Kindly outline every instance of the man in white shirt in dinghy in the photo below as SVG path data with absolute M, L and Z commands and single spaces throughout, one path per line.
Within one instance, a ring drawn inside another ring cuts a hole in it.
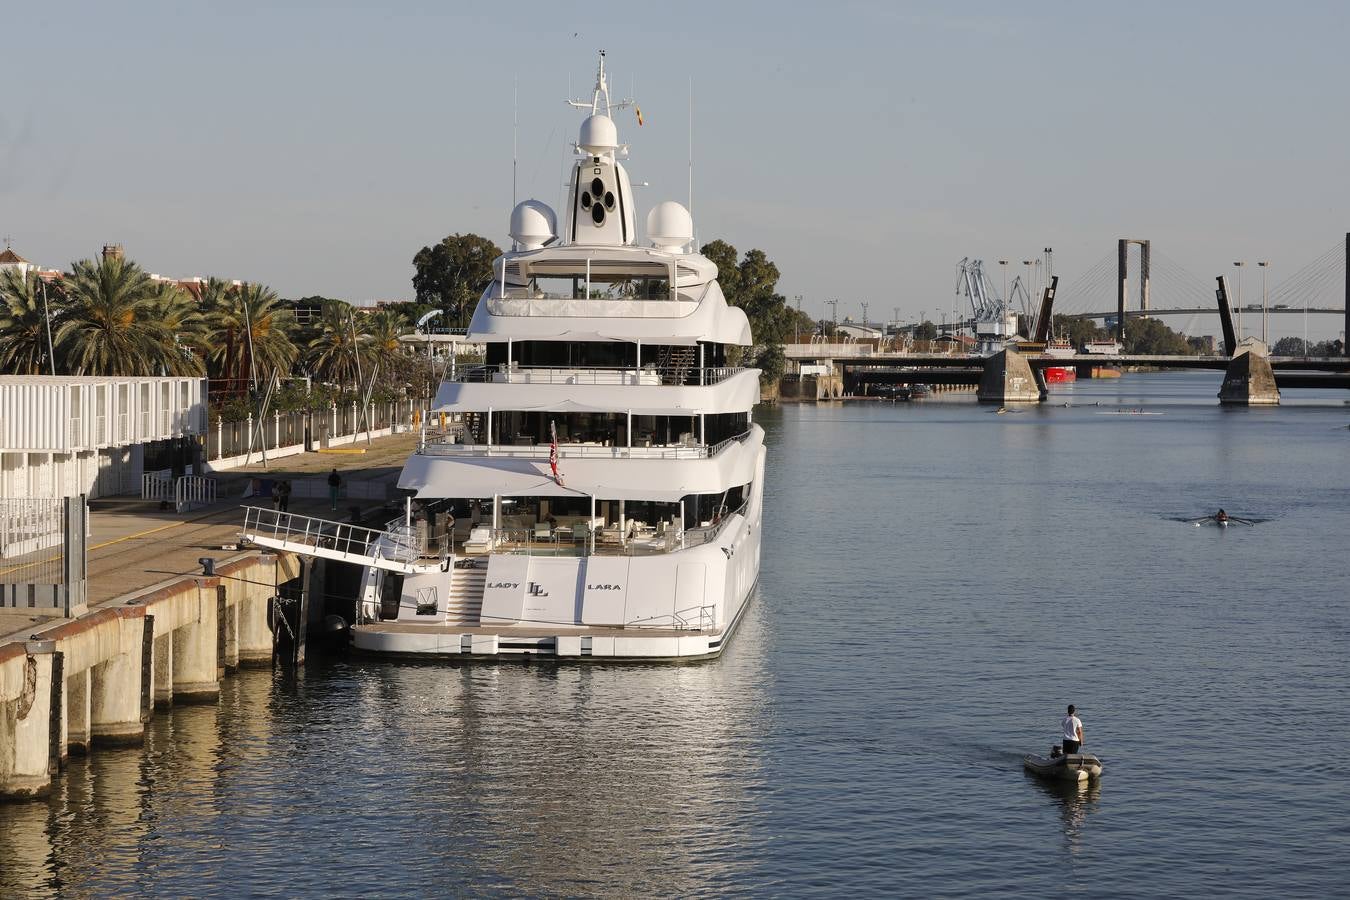
M 1061 721 L 1062 741 L 1062 749 L 1064 754 L 1078 753 L 1083 740 L 1083 729 L 1081 720 L 1075 715 L 1076 709 L 1072 703 L 1067 708 L 1067 714 Z

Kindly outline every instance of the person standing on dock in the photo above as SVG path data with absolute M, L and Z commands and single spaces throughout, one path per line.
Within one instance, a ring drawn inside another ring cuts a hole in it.
M 288 513 L 289 501 L 292 490 L 291 481 L 288 479 L 280 481 L 279 486 L 279 493 L 280 511 Z
M 1071 703 L 1067 708 L 1067 714 L 1061 722 L 1062 736 L 1062 752 L 1067 755 L 1079 752 L 1083 738 L 1082 722 L 1076 715 L 1076 707 Z
M 336 511 L 338 507 L 339 492 L 342 480 L 335 466 L 331 471 L 327 479 L 332 510 Z

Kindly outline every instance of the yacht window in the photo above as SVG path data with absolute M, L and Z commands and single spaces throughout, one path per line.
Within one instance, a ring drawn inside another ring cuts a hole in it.
M 598 197 L 601 196 L 605 193 L 604 182 L 599 178 L 594 178 L 591 184 L 591 193 Z
M 615 198 L 613 192 L 605 192 L 604 197 L 604 203 L 607 209 L 613 210 L 615 203 Z
M 588 192 L 583 192 L 581 198 L 581 204 L 584 209 L 590 209 L 592 204 L 591 194 Z
M 591 210 L 593 221 L 598 225 L 602 224 L 605 218 L 605 211 L 603 206 L 597 204 L 591 207 Z

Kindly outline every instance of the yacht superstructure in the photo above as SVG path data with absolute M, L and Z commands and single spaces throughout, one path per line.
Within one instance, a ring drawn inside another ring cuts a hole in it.
M 433 412 L 459 415 L 465 425 L 458 441 L 425 441 L 405 465 L 398 486 L 412 493 L 404 528 L 377 538 L 398 562 L 368 568 L 352 638 L 358 650 L 393 654 L 486 657 L 513 654 L 608 658 L 686 658 L 718 655 L 735 628 L 758 577 L 765 451 L 762 430 L 750 417 L 759 396 L 758 370 L 732 366 L 733 348 L 749 346 L 752 337 L 745 313 L 727 303 L 716 281 L 716 266 L 696 251 L 691 214 L 677 202 L 662 202 L 647 213 L 643 240 L 636 231 L 637 209 L 612 113 L 602 52 L 594 92 L 580 129 L 564 221 L 537 199 L 520 202 L 510 214 L 512 249 L 498 258 L 468 328 L 467 340 L 486 345 L 486 364 L 458 372 L 440 385 Z

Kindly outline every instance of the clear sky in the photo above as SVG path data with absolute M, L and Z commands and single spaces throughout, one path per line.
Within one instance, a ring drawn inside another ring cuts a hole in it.
M 285 297 L 319 293 L 360 302 L 411 297 L 412 254 L 451 232 L 478 232 L 504 244 L 511 201 L 512 93 L 519 83 L 519 192 L 557 205 L 566 155 L 581 116 L 560 101 L 590 90 L 597 48 L 606 48 L 616 94 L 635 88 L 647 125 L 620 114 L 621 139 L 630 142 L 642 217 L 654 201 L 687 198 L 689 79 L 694 91 L 694 215 L 699 238 L 764 249 L 782 270 L 781 290 L 818 314 L 827 298 L 839 297 L 841 318 L 869 300 L 873 319 L 952 307 L 956 263 L 963 256 L 1024 259 L 1051 245 L 1066 282 L 1113 251 L 1117 237 L 1147 237 L 1169 258 L 1206 280 L 1239 260 L 1271 259 L 1275 280 L 1327 250 L 1350 230 L 1350 5 L 1342 3 L 741 3 L 390 3 L 8 3 L 4 9 L 0 85 L 0 229 L 29 260 L 61 268 L 115 240 L 150 271 L 181 276 L 216 274 L 268 283 Z

